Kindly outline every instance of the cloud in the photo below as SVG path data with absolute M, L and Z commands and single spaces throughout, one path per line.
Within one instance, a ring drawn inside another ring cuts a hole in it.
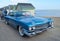
M 10 0 L 11 4 L 23 3 L 27 3 L 29 1 L 27 0 Z

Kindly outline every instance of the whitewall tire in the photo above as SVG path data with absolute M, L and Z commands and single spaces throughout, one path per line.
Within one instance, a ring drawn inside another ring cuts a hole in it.
M 19 26 L 19 32 L 20 36 L 22 36 L 23 38 L 24 34 L 23 30 L 21 26 Z

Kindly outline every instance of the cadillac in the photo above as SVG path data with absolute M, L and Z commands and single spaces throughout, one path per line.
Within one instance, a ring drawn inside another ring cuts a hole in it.
M 19 34 L 22 36 L 26 35 L 29 36 L 33 36 L 37 34 L 38 33 L 40 33 L 48 29 L 48 28 L 52 28 L 53 26 L 53 20 L 50 18 L 37 17 L 29 15 L 28 16 L 29 12 L 28 14 L 24 11 L 19 12 L 15 11 L 17 12 L 10 12 L 9 15 L 5 16 L 5 23 L 11 25 L 18 30 Z

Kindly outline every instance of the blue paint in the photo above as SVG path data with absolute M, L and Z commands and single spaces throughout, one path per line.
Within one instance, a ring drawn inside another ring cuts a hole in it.
M 25 33 L 29 33 L 29 28 L 31 27 L 31 29 L 34 25 L 34 27 L 38 25 L 42 25 L 47 23 L 49 24 L 47 25 L 51 25 L 49 23 L 52 22 L 53 22 L 51 18 L 47 18 L 37 17 L 30 16 L 26 16 L 21 13 L 19 16 L 19 14 L 14 12 L 15 14 L 14 13 L 12 17 L 11 15 L 5 16 L 5 20 L 7 20 L 7 22 L 8 22 L 16 28 L 17 28 L 18 25 L 23 27 L 24 29 L 28 31 L 28 32 L 23 32 Z M 48 27 L 49 26 L 46 27 L 47 29 Z M 21 14 L 22 14 L 22 15 L 21 16 Z M 43 30 L 42 29 L 42 31 L 43 31 Z

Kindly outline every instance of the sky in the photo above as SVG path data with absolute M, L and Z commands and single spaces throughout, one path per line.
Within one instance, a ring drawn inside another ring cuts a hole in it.
M 33 4 L 36 9 L 44 10 L 53 9 L 60 9 L 60 0 L 0 0 L 0 8 L 5 7 L 3 6 L 7 6 L 13 4 L 13 5 L 19 3 L 29 3 Z

